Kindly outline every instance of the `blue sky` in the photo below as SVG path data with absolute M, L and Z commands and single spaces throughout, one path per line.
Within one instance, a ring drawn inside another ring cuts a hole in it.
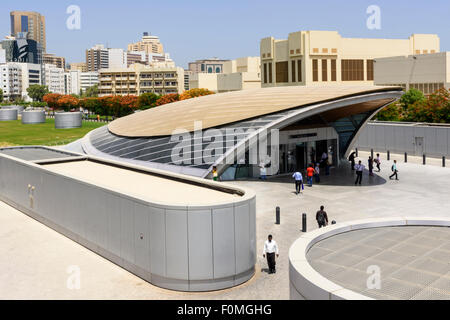
M 288 33 L 301 30 L 337 30 L 345 37 L 406 38 L 413 33 L 437 33 L 441 39 L 441 51 L 450 51 L 450 24 L 448 18 L 450 14 L 450 0 L 389 0 L 322 0 L 318 1 L 288 0 L 238 0 L 216 1 L 192 0 L 188 1 L 174 0 L 129 0 L 125 1 L 101 0 L 21 0 L 16 4 L 12 1 L 0 1 L 0 34 L 2 38 L 10 33 L 10 25 L 9 12 L 13 10 L 37 11 L 46 16 L 47 26 L 47 51 L 65 57 L 68 62 L 84 62 L 85 50 L 95 44 L 102 43 L 111 47 L 125 48 L 128 43 L 139 40 L 144 30 L 160 37 L 166 49 L 179 66 L 186 67 L 188 62 L 197 59 L 215 57 L 231 59 L 244 56 L 259 56 L 259 42 L 262 37 L 271 36 L 282 39 L 287 37 Z M 81 9 L 81 30 L 74 31 L 66 29 L 66 10 L 69 5 L 78 5 Z M 369 5 L 378 5 L 381 9 L 381 30 L 369 30 L 366 26 L 367 15 L 366 10 Z

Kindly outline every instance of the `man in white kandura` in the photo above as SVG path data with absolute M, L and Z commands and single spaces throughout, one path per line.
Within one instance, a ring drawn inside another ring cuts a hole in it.
M 276 267 L 275 269 L 276 264 L 276 260 L 279 256 L 279 252 L 278 247 L 276 241 L 272 240 L 272 235 L 269 235 L 267 240 L 264 245 L 263 256 L 265 258 L 267 254 L 267 260 L 269 268 L 269 274 L 276 273 Z M 275 257 L 276 254 L 276 259 Z

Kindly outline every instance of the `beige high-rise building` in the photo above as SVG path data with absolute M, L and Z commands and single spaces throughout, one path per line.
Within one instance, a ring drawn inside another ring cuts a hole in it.
M 27 37 L 40 43 L 42 47 L 44 52 L 46 51 L 46 32 L 45 17 L 40 14 L 36 12 L 20 11 L 13 11 L 10 13 L 11 25 L 11 35 L 15 37 L 19 33 L 27 33 Z
M 143 51 L 147 53 L 148 54 L 154 53 L 158 54 L 162 54 L 164 52 L 163 47 L 163 46 L 160 41 L 159 37 L 150 35 L 149 34 L 148 32 L 144 32 L 143 35 L 142 40 L 136 43 L 129 44 L 128 47 L 128 51 Z
M 272 37 L 261 39 L 260 47 L 262 82 L 262 87 L 312 85 L 337 84 L 374 84 L 374 59 L 396 56 L 406 56 L 416 54 L 425 54 L 436 53 L 440 51 L 440 40 L 437 35 L 429 34 L 415 34 L 407 39 L 377 39 L 345 38 L 335 31 L 301 31 L 290 33 L 287 40 L 277 40 Z
M 65 69 L 65 58 L 56 56 L 53 54 L 45 53 L 43 56 L 43 64 L 49 64 L 54 65 L 59 68 Z

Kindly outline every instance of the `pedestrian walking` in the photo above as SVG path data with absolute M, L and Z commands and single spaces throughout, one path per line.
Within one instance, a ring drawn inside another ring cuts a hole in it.
M 381 170 L 381 160 L 380 155 L 381 154 L 377 153 L 377 156 L 375 160 L 374 160 L 376 164 L 376 166 L 378 170 L 379 173 Z
M 267 179 L 267 173 L 266 164 L 263 162 L 261 162 L 259 166 L 260 168 L 260 179 L 264 181 L 268 180 Z
M 213 181 L 218 181 L 218 174 L 217 167 L 214 166 L 212 171 L 213 177 Z
M 279 251 L 278 246 L 275 240 L 274 241 L 272 235 L 269 235 L 267 240 L 264 245 L 263 256 L 265 259 L 267 255 L 267 261 L 269 269 L 269 274 L 276 273 L 276 258 L 279 258 Z
M 303 188 L 303 178 L 301 173 L 297 171 L 297 172 L 294 173 L 292 177 L 295 179 L 296 193 L 298 195 L 300 193 Z
M 312 187 L 313 183 L 313 179 L 314 173 L 315 171 L 314 166 L 313 164 L 309 164 L 311 165 L 307 168 L 306 172 L 307 170 L 307 180 L 309 187 Z
M 316 183 L 320 183 L 320 165 L 321 164 L 317 163 L 315 169 L 314 178 L 315 176 L 315 181 Z
M 360 186 L 362 184 L 362 180 L 363 172 L 365 168 L 365 167 L 362 163 L 362 161 L 358 161 L 360 162 L 356 165 L 355 166 L 357 178 L 356 177 L 355 185 L 357 185 L 359 183 Z
M 393 174 L 388 178 L 392 180 L 392 179 L 395 175 L 395 180 L 399 181 L 398 176 L 397 162 L 395 159 L 394 162 L 391 168 L 391 169 L 393 173 Z
M 324 210 L 324 206 L 321 206 L 319 211 L 316 214 L 316 221 L 318 222 L 319 228 L 320 228 L 324 227 L 328 225 L 328 218 L 327 214 Z
M 351 153 L 348 160 L 351 162 L 351 170 L 354 171 L 355 169 L 355 164 L 356 152 L 352 152 L 354 153 Z
M 369 172 L 369 176 L 374 176 L 373 174 L 374 162 L 373 158 L 370 156 L 369 155 L 368 164 Z

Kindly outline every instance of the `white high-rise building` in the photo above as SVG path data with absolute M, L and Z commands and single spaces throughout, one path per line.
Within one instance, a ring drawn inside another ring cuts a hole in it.
M 66 94 L 79 94 L 82 92 L 84 93 L 87 89 L 99 83 L 99 72 L 82 72 L 78 70 L 73 71 L 65 72 Z
M 28 95 L 27 89 L 28 89 L 30 85 L 40 85 L 42 82 L 42 66 L 38 64 L 7 62 L 9 63 L 0 64 L 0 85 L 4 93 L 4 99 L 7 100 L 23 99 L 27 101 L 31 101 Z
M 43 70 L 44 68 L 44 85 L 46 85 L 47 86 L 49 91 L 53 93 L 64 94 L 65 94 L 65 84 L 64 69 L 56 67 L 55 65 L 47 64 L 45 64 Z
M 14 100 L 22 97 L 22 70 L 21 66 L 17 63 L 9 63 L 0 65 L 0 87 L 3 92 L 3 100 Z
M 108 67 L 111 68 L 127 68 L 127 53 L 125 50 L 121 49 L 115 49 L 112 48 L 108 49 L 108 56 L 109 54 L 108 61 Z

